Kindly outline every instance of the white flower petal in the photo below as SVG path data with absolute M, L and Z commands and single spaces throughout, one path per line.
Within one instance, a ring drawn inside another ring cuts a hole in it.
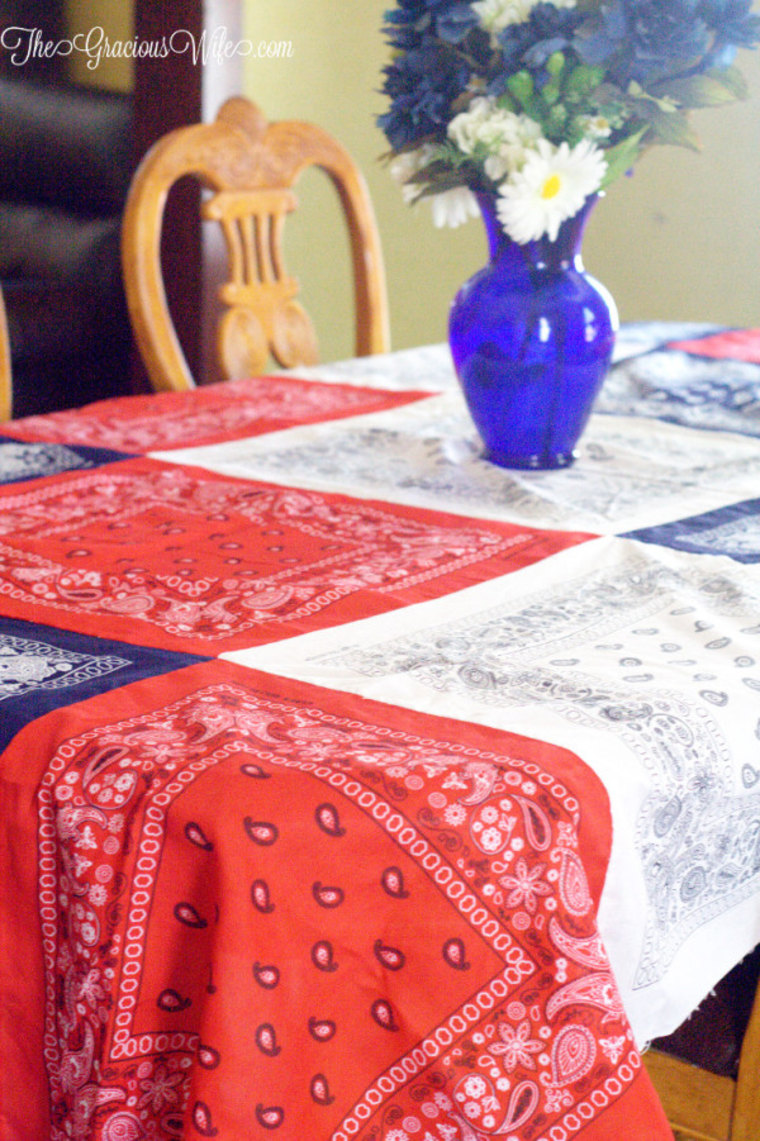
M 521 244 L 547 236 L 551 242 L 555 240 L 561 223 L 578 213 L 588 197 L 599 189 L 607 167 L 603 153 L 588 140 L 584 140 L 571 149 L 566 142 L 556 147 L 542 138 L 526 159 L 521 169 L 510 176 L 501 186 L 497 203 L 497 213 L 505 231 L 513 240 Z
M 480 212 L 477 202 L 472 192 L 467 187 L 458 187 L 435 195 L 429 198 L 433 216 L 433 224 L 439 228 L 445 227 L 456 228 L 471 218 L 478 217 Z

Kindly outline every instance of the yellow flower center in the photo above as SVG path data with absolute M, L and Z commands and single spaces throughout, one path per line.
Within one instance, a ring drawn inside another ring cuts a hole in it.
M 540 196 L 544 199 L 550 199 L 554 197 L 559 193 L 561 186 L 561 181 L 558 174 L 554 173 L 547 178 L 543 185 Z

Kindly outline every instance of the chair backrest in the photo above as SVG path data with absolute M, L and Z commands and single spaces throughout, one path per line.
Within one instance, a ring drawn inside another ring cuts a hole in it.
M 10 348 L 5 307 L 1 289 L 0 291 L 0 422 L 8 420 L 12 417 L 12 378 Z
M 220 222 L 228 254 L 229 281 L 220 289 L 220 300 L 225 308 L 217 329 L 217 345 L 221 375 L 228 380 L 263 372 L 271 358 L 284 367 L 317 363 L 317 341 L 310 319 L 296 298 L 299 283 L 284 270 L 282 234 L 285 216 L 297 206 L 292 187 L 305 167 L 316 166 L 326 172 L 338 193 L 350 238 L 356 303 L 356 354 L 360 356 L 388 350 L 388 314 L 382 253 L 375 219 L 364 178 L 344 148 L 318 126 L 294 121 L 268 123 L 256 104 L 238 96 L 223 104 L 215 121 L 172 130 L 151 147 L 134 175 L 124 215 L 122 251 L 125 288 L 135 337 L 155 390 L 183 390 L 195 386 L 171 320 L 162 278 L 160 246 L 164 208 L 171 185 L 191 174 L 211 193 L 201 203 L 202 217 Z

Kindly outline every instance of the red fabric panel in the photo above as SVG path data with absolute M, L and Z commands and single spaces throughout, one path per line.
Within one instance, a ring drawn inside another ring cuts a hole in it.
M 29 862 L 19 867 L 19 890 L 4 889 L 4 928 L 20 932 L 17 944 L 3 941 L 0 975 L 14 978 L 18 956 L 30 955 L 17 1002 L 18 1025 L 3 1020 L 2 1056 L 15 1055 L 19 1030 L 38 1048 L 35 1023 L 44 1004 L 45 1060 L 32 1048 L 19 1073 L 34 1073 L 14 1086 L 5 1119 L 20 1122 L 48 1081 L 56 1137 L 121 1138 L 328 1138 L 438 1139 L 620 1137 L 665 1141 L 670 1135 L 632 1042 L 594 919 L 609 853 L 610 823 L 606 793 L 591 771 L 568 751 L 509 733 L 403 710 L 216 661 L 144 681 L 46 716 L 19 733 L 5 754 L 6 812 L 22 798 L 29 806 L 17 851 L 38 854 L 39 891 Z M 42 929 L 44 964 L 31 953 Z M 35 772 L 31 757 L 49 758 Z
M 760 329 L 736 329 L 701 338 L 670 342 L 667 347 L 696 355 L 721 359 L 731 359 L 753 363 L 760 363 Z
M 272 641 L 383 612 L 445 594 L 528 565 L 592 536 L 474 520 L 443 513 L 226 477 L 193 468 L 135 458 L 82 473 L 71 472 L 0 490 L 0 592 L 4 614 L 131 643 L 209 655 Z
M 274 376 L 256 378 L 197 388 L 185 393 L 164 393 L 108 399 L 82 408 L 20 419 L 3 425 L 3 433 L 30 440 L 82 445 L 139 453 L 202 445 L 254 436 L 289 427 L 381 411 L 422 399 L 430 393 L 385 391 L 348 385 L 318 383 Z

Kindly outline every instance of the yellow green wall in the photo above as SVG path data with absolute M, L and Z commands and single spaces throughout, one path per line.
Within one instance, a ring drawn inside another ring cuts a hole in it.
M 663 318 L 760 325 L 760 52 L 741 53 L 740 61 L 750 81 L 752 98 L 746 103 L 700 113 L 694 119 L 704 143 L 701 155 L 666 147 L 652 152 L 637 166 L 635 174 L 614 186 L 590 222 L 585 245 L 586 266 L 612 290 L 624 320 Z M 365 172 L 374 201 L 386 256 L 394 347 L 401 347 L 444 339 L 449 302 L 460 283 L 484 261 L 485 247 L 479 223 L 472 221 L 458 231 L 437 231 L 432 225 L 427 207 L 406 208 L 379 157 L 387 145 L 373 120 L 386 106 L 378 91 L 388 52 L 379 31 L 382 15 L 392 0 L 245 0 L 244 34 L 253 42 L 292 41 L 292 58 L 246 59 L 244 92 L 258 101 L 269 118 L 299 117 L 317 120 L 345 143 Z M 350 300 L 337 208 L 316 175 L 309 175 L 301 185 L 302 207 L 289 232 L 289 261 L 302 279 L 326 357 L 347 356 L 353 346 L 343 318 Z M 100 23 L 112 36 L 131 36 L 130 5 L 99 0 L 68 0 L 70 24 L 78 31 Z M 129 83 L 129 67 L 119 60 L 97 73 L 98 81 L 122 88 Z M 313 191 L 317 204 L 307 204 Z
M 671 147 L 651 152 L 637 167 L 634 176 L 615 185 L 598 208 L 588 228 L 584 251 L 587 267 L 613 291 L 623 319 L 682 319 L 760 325 L 760 52 L 744 52 L 739 59 L 752 85 L 750 102 L 698 113 L 694 121 L 703 140 L 703 152 L 696 154 Z M 268 61 L 248 60 L 245 76 L 246 93 L 258 100 L 270 117 L 313 117 L 342 139 L 360 163 L 370 185 L 384 244 L 391 300 L 393 344 L 398 348 L 444 338 L 449 301 L 459 284 L 481 264 L 486 253 L 478 221 L 455 231 L 434 230 L 426 205 L 408 209 L 378 158 L 387 145 L 373 121 L 386 104 L 378 92 L 387 51 L 378 29 L 389 0 L 248 0 L 245 32 L 254 41 L 292 39 L 294 58 Z M 334 302 L 330 251 L 336 240 L 323 226 L 317 251 L 329 266 L 321 280 L 323 320 L 330 320 Z
M 65 6 L 69 37 L 93 35 L 91 43 L 96 45 L 100 37 L 99 29 L 116 45 L 132 39 L 132 6 L 128 0 L 66 0 Z M 88 58 L 83 52 L 75 52 L 69 58 L 69 73 L 75 82 L 120 91 L 130 90 L 132 82 L 132 64 L 126 57 L 102 56 L 95 68 L 88 67 Z

